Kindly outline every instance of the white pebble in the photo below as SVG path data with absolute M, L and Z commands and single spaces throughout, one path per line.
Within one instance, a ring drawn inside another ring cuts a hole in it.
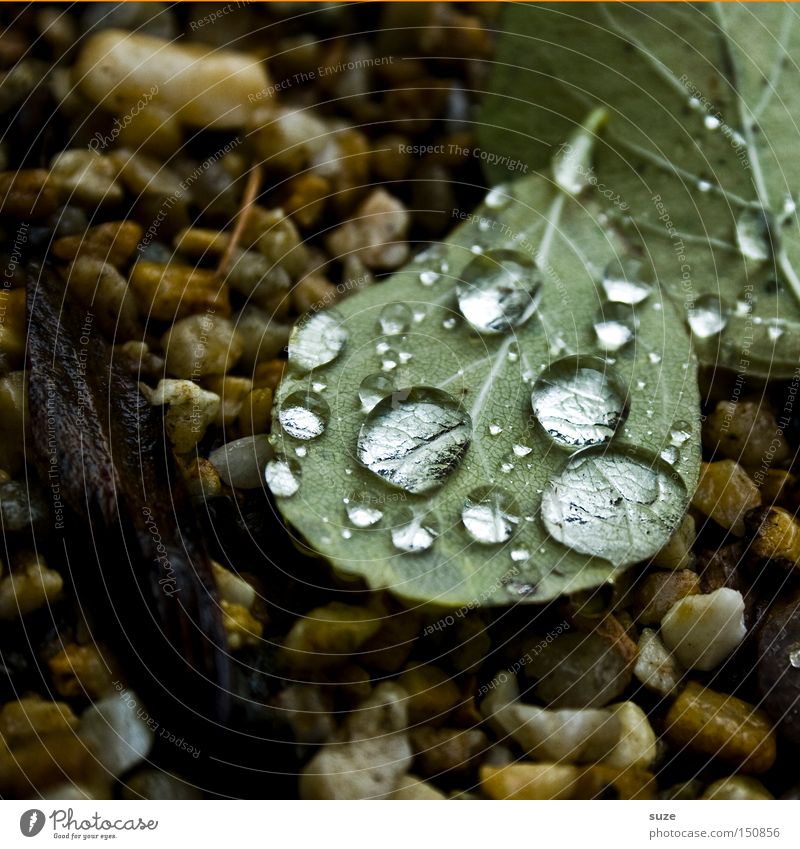
M 664 645 L 657 633 L 652 629 L 644 628 L 640 637 L 637 657 L 633 672 L 635 677 L 639 680 L 644 687 L 661 695 L 667 695 L 675 691 L 681 681 L 684 671 L 675 658 Z
M 675 603 L 663 618 L 661 624 L 661 633 L 664 643 L 675 655 L 680 663 L 686 668 L 707 671 L 715 669 L 740 644 L 746 633 L 744 622 L 744 602 L 741 593 L 729 588 L 720 588 L 708 594 L 687 596 Z
M 147 758 L 154 741 L 153 731 L 139 714 L 146 715 L 136 696 L 128 690 L 93 703 L 82 715 L 78 732 L 80 737 L 92 751 L 99 764 L 114 776 L 119 776 Z

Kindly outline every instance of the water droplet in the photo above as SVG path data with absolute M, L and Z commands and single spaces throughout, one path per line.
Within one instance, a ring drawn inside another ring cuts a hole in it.
M 444 329 L 453 329 L 456 325 L 456 318 L 451 316 L 443 320 L 442 325 Z
M 772 257 L 774 241 L 776 230 L 771 214 L 764 209 L 748 208 L 741 213 L 736 223 L 736 235 L 737 243 L 742 254 L 747 258 L 757 261 L 766 261 Z
M 606 111 L 599 108 L 592 111 L 585 122 L 570 134 L 568 141 L 559 148 L 553 159 L 552 169 L 554 181 L 561 189 L 570 194 L 577 195 L 589 186 L 593 175 L 592 158 L 596 135 L 607 119 Z
M 581 553 L 604 558 L 619 566 L 647 559 L 660 549 L 677 526 L 684 512 L 685 489 L 677 479 L 672 468 L 659 459 L 631 449 L 611 448 L 591 448 L 575 454 L 567 460 L 562 470 L 548 482 L 542 497 L 541 516 L 547 531 L 558 541 Z
M 324 431 L 330 418 L 330 409 L 328 404 L 319 394 L 308 391 L 298 391 L 292 393 L 283 400 L 279 415 L 279 421 L 284 431 L 294 438 L 305 440 L 310 440 L 319 437 Z
M 313 381 L 312 384 L 312 389 L 316 392 L 321 393 L 327 388 L 327 384 L 323 382 L 319 381 Z
M 653 285 L 649 280 L 642 262 L 632 258 L 624 258 L 609 263 L 603 274 L 602 286 L 608 300 L 630 305 L 636 305 L 646 300 L 653 291 Z
M 518 548 L 512 550 L 510 554 L 512 561 L 517 562 L 521 562 L 525 561 L 529 559 L 531 555 L 527 549 L 522 548 Z
M 512 597 L 522 598 L 534 594 L 536 590 L 535 585 L 525 582 L 513 580 L 505 583 L 504 586 L 505 591 Z
M 620 350 L 634 339 L 636 328 L 636 320 L 632 309 L 629 305 L 622 303 L 608 303 L 602 305 L 593 326 L 598 343 L 605 352 L 615 352 Z
M 364 378 L 359 387 L 358 393 L 361 404 L 362 411 L 366 413 L 370 412 L 376 404 L 395 391 L 395 384 L 392 377 L 379 373 L 375 373 Z
M 348 540 L 352 537 L 352 533 L 353 532 L 348 529 L 343 529 L 341 532 L 341 537 L 346 540 Z
M 720 127 L 721 123 L 722 123 L 720 118 L 714 115 L 709 114 L 704 117 L 703 123 L 705 127 L 710 130 L 714 130 Z
M 513 444 L 513 453 L 518 457 L 524 457 L 528 455 L 532 452 L 532 448 L 528 446 L 520 444 Z
M 491 423 L 488 428 L 490 435 L 495 436 L 499 435 L 503 432 L 503 428 L 499 425 L 495 423 Z
M 307 446 L 303 445 L 299 445 L 301 446 L 296 446 L 295 451 L 296 456 L 300 458 L 305 458 L 307 455 Z
M 470 249 L 471 253 L 476 254 L 474 255 L 479 255 L 483 254 L 484 248 L 477 244 L 473 244 Z
M 508 474 L 513 471 L 515 467 L 513 463 L 507 462 L 501 463 L 501 470 L 504 474 Z
M 419 553 L 429 550 L 439 534 L 438 520 L 430 513 L 417 513 L 408 508 L 402 508 L 398 513 L 400 523 L 391 529 L 392 542 L 398 550 L 409 553 Z
M 699 338 L 706 339 L 721 333 L 728 323 L 728 310 L 719 297 L 712 294 L 700 295 L 689 310 L 688 322 L 693 334 Z
M 412 318 L 412 312 L 408 305 L 401 303 L 393 303 L 385 305 L 380 313 L 379 320 L 379 326 L 381 331 L 388 335 L 397 335 L 405 333 L 410 329 Z
M 381 369 L 385 372 L 390 372 L 396 369 L 400 361 L 400 353 L 390 347 L 381 354 Z
M 792 667 L 796 668 L 800 668 L 800 646 L 790 651 L 789 656 L 789 661 Z
M 713 184 L 709 180 L 699 179 L 696 184 L 697 189 L 701 192 L 706 193 L 711 190 Z
M 291 497 L 298 491 L 300 484 L 300 477 L 301 473 L 299 464 L 293 459 L 278 455 L 268 462 L 265 469 L 265 480 L 270 490 L 275 497 Z
M 660 354 L 656 352 L 648 352 L 648 359 L 651 364 L 658 364 L 661 362 L 662 358 Z
M 670 445 L 661 450 L 660 456 L 663 460 L 671 465 L 675 465 L 680 456 L 678 448 L 673 445 Z
M 556 443 L 570 447 L 581 447 L 604 442 L 610 439 L 627 416 L 626 393 L 621 382 L 612 371 L 596 358 L 567 357 L 556 362 L 541 375 L 534 386 L 531 399 L 534 414 L 543 428 Z
M 767 333 L 769 340 L 775 342 L 782 337 L 785 331 L 785 323 L 779 320 L 770 320 L 767 325 Z
M 413 320 L 415 324 L 419 324 L 424 321 L 427 316 L 427 310 L 424 308 L 418 308 L 413 311 Z
M 353 492 L 343 499 L 347 515 L 352 524 L 359 528 L 366 528 L 375 525 L 383 516 L 383 511 L 376 506 L 376 499 L 368 492 L 362 491 L 360 492 Z
M 512 535 L 521 518 L 520 514 L 512 497 L 501 489 L 490 487 L 481 487 L 468 494 L 462 510 L 462 521 L 470 536 L 477 542 L 488 545 L 506 542 Z
M 357 457 L 364 466 L 389 483 L 412 493 L 422 493 L 438 488 L 460 463 L 470 443 L 472 435 L 472 423 L 469 415 L 452 396 L 438 389 L 423 386 L 397 393 L 383 399 L 370 412 L 360 430 L 357 447 Z
M 384 355 L 386 352 L 390 350 L 391 346 L 388 340 L 384 338 L 382 338 L 377 341 L 375 345 L 375 349 L 376 353 L 380 356 Z
M 503 333 L 523 325 L 533 313 L 541 296 L 542 276 L 534 263 L 526 254 L 511 250 L 492 250 L 471 260 L 461 273 L 461 279 L 457 286 L 457 294 L 460 311 L 471 325 L 480 332 L 488 334 Z
M 338 357 L 347 340 L 347 332 L 341 323 L 342 319 L 335 311 L 330 310 L 309 314 L 294 327 L 290 336 L 288 346 L 288 363 L 302 372 L 307 372 L 332 362 Z
M 670 434 L 670 441 L 673 446 L 680 447 L 686 443 L 691 437 L 691 426 L 686 422 L 682 420 L 674 421 Z
M 439 274 L 433 271 L 429 270 L 425 270 L 420 273 L 419 278 L 423 286 L 429 287 L 434 285 L 438 280 L 440 276 Z
M 493 188 L 487 193 L 484 201 L 487 207 L 494 209 L 502 209 L 510 202 L 509 193 L 509 188 L 501 185 Z
M 507 360 L 513 363 L 518 361 L 520 356 L 518 347 L 515 345 L 511 345 L 507 353 Z

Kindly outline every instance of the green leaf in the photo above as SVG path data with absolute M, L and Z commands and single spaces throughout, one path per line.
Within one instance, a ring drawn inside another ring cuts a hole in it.
M 605 303 L 600 282 L 604 269 L 630 257 L 628 244 L 604 225 L 596 201 L 580 202 L 543 177 L 532 175 L 493 193 L 475 213 L 453 213 L 461 223 L 446 242 L 431 248 L 386 281 L 357 293 L 332 310 L 309 315 L 294 331 L 289 347 L 290 368 L 277 393 L 273 437 L 278 455 L 267 467 L 267 478 L 283 516 L 311 546 L 340 569 L 412 601 L 455 606 L 548 600 L 562 593 L 601 585 L 620 569 L 655 554 L 681 519 L 696 481 L 699 463 L 699 409 L 695 362 L 679 311 L 655 288 L 637 306 Z M 593 327 L 600 309 L 607 321 L 600 330 L 611 337 L 638 322 L 632 341 L 611 355 L 600 348 Z
M 651 4 L 583 3 L 544 5 L 509 4 L 505 11 L 493 76 L 482 111 L 479 131 L 480 145 L 494 154 L 491 177 L 506 180 L 509 167 L 546 168 L 564 139 L 589 111 L 602 105 L 609 118 L 595 146 L 591 194 L 606 204 L 611 223 L 655 264 L 661 282 L 692 315 L 700 361 L 775 379 L 794 376 L 800 361 L 800 234 L 794 208 L 800 185 L 800 128 L 796 120 L 800 110 L 800 25 L 792 4 Z M 715 324 L 726 324 L 721 333 L 712 332 Z

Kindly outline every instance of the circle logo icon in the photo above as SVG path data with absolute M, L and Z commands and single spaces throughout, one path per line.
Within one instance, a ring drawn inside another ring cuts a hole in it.
M 22 814 L 20 818 L 20 830 L 23 835 L 27 837 L 33 837 L 39 834 L 45 825 L 45 815 L 40 809 L 29 809 Z

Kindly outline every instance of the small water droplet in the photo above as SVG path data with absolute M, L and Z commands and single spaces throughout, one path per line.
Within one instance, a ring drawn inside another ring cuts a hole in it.
M 578 195 L 590 185 L 593 174 L 592 157 L 597 133 L 605 122 L 607 117 L 605 110 L 599 108 L 592 111 L 585 122 L 570 134 L 568 141 L 559 148 L 554 157 L 552 165 L 553 177 L 556 185 L 569 194 Z
M 768 322 L 767 327 L 767 334 L 770 341 L 776 342 L 782 337 L 785 331 L 785 324 L 779 320 L 775 319 Z
M 527 549 L 522 548 L 512 549 L 510 554 L 512 561 L 517 562 L 521 562 L 525 561 L 529 559 L 531 555 Z
M 507 462 L 501 463 L 501 470 L 504 474 L 508 474 L 515 469 L 513 463 Z
M 771 214 L 764 209 L 748 208 L 741 213 L 736 223 L 736 235 L 737 243 L 741 252 L 746 258 L 758 261 L 766 261 L 772 257 L 774 241 L 776 230 Z
M 501 249 L 489 251 L 469 262 L 461 273 L 461 279 L 457 286 L 457 295 L 460 311 L 474 329 L 486 334 L 503 333 L 522 326 L 534 312 L 541 295 L 542 276 L 535 264 L 528 256 L 518 251 Z
M 629 305 L 622 303 L 607 303 L 602 305 L 593 326 L 598 343 L 604 351 L 612 353 L 620 350 L 634 339 L 636 330 L 636 320 L 632 309 Z
M 487 194 L 484 201 L 487 207 L 494 209 L 502 209 L 510 202 L 508 187 L 500 185 L 491 189 Z
M 514 444 L 512 449 L 514 454 L 518 457 L 524 457 L 528 455 L 532 452 L 532 448 L 526 445 L 520 444 Z
M 364 378 L 359 387 L 358 393 L 361 404 L 361 408 L 364 413 L 369 413 L 377 403 L 393 393 L 396 387 L 392 377 L 379 373 L 375 373 Z
M 704 117 L 703 122 L 705 127 L 710 130 L 714 130 L 720 127 L 721 123 L 722 123 L 720 118 L 714 115 L 709 114 Z
M 517 362 L 520 356 L 518 347 L 515 345 L 511 345 L 507 353 L 507 360 L 512 363 Z
M 604 558 L 616 564 L 625 565 L 647 559 L 660 549 L 678 525 L 684 510 L 685 489 L 675 475 L 674 470 L 660 459 L 632 449 L 604 447 L 582 450 L 569 458 L 560 472 L 549 480 L 542 497 L 541 517 L 547 531 L 553 538 L 581 553 Z
M 671 445 L 666 447 L 660 452 L 660 456 L 663 460 L 671 465 L 675 465 L 679 458 L 679 451 L 677 447 Z
M 673 423 L 670 433 L 670 441 L 673 446 L 680 447 L 684 445 L 691 437 L 691 427 L 689 423 L 682 420 L 678 420 Z
M 482 246 L 477 244 L 473 244 L 470 249 L 471 253 L 476 254 L 474 255 L 479 255 L 483 254 L 484 250 Z
M 596 358 L 567 357 L 556 362 L 541 375 L 534 386 L 531 399 L 534 414 L 543 428 L 556 443 L 570 447 L 580 447 L 609 441 L 627 416 L 626 391 L 614 372 Z
M 789 661 L 791 666 L 795 668 L 800 668 L 800 646 L 791 650 L 789 654 Z
M 299 464 L 293 459 L 278 455 L 268 462 L 265 469 L 265 480 L 270 490 L 275 497 L 291 497 L 298 491 L 300 484 L 300 477 L 301 473 Z
M 729 312 L 719 297 L 712 294 L 700 295 L 689 310 L 688 321 L 691 330 L 696 337 L 706 339 L 721 333 L 727 325 Z
M 312 389 L 316 392 L 321 393 L 327 388 L 327 384 L 323 382 L 319 381 L 313 381 L 312 384 Z
M 399 335 L 405 333 L 410 329 L 412 318 L 412 312 L 409 306 L 403 303 L 392 303 L 384 306 L 380 312 L 379 321 L 380 331 L 388 335 Z
M 420 273 L 419 278 L 422 285 L 428 287 L 433 286 L 437 282 L 441 275 L 431 270 L 425 270 Z
M 495 436 L 499 435 L 503 432 L 503 428 L 499 425 L 495 423 L 491 423 L 488 428 L 490 435 Z
M 453 329 L 456 325 L 456 318 L 451 316 L 443 320 L 442 324 L 443 328 L 448 330 Z
M 535 593 L 536 589 L 535 585 L 521 581 L 514 580 L 504 583 L 504 589 L 510 596 L 520 598 L 526 597 Z
M 521 520 L 521 516 L 512 497 L 501 489 L 490 487 L 480 487 L 467 495 L 462 512 L 462 521 L 470 536 L 477 542 L 488 545 L 501 543 L 508 540 Z
M 413 312 L 413 320 L 415 324 L 419 324 L 424 321 L 427 315 L 427 310 L 424 308 L 416 308 Z
M 392 485 L 413 493 L 422 493 L 438 488 L 460 463 L 472 439 L 472 423 L 469 415 L 452 396 L 438 389 L 422 386 L 396 393 L 380 401 L 371 411 L 360 429 L 357 447 L 357 456 L 361 464 Z
M 662 358 L 660 354 L 656 352 L 648 352 L 648 359 L 651 364 L 658 364 L 661 362 Z
M 327 403 L 319 394 L 308 391 L 298 391 L 292 393 L 283 400 L 279 414 L 279 421 L 284 431 L 294 438 L 305 440 L 315 439 L 323 433 L 328 423 L 330 415 L 330 409 Z
M 404 506 L 398 513 L 399 524 L 392 528 L 391 533 L 392 542 L 398 550 L 409 553 L 419 553 L 429 550 L 439 535 L 439 527 L 438 522 L 432 513 L 418 513 Z
M 352 533 L 353 532 L 348 529 L 343 529 L 341 532 L 341 537 L 346 540 L 348 540 L 352 537 Z
M 339 356 L 347 340 L 347 334 L 339 314 L 332 310 L 328 310 L 309 314 L 295 325 L 290 336 L 288 346 L 288 363 L 304 373 L 332 362 Z
M 295 446 L 295 453 L 297 457 L 301 458 L 305 458 L 308 452 L 307 450 L 307 446 L 303 445 Z
M 376 500 L 366 491 L 357 491 L 351 493 L 343 499 L 347 515 L 351 523 L 358 528 L 366 528 L 375 525 L 383 516 L 383 512 L 376 504 Z
M 602 286 L 608 300 L 630 305 L 640 304 L 650 296 L 653 290 L 653 286 L 642 262 L 636 259 L 626 257 L 610 262 L 603 273 Z
M 381 369 L 385 372 L 390 372 L 396 369 L 400 361 L 400 354 L 395 350 L 390 348 L 381 354 Z

